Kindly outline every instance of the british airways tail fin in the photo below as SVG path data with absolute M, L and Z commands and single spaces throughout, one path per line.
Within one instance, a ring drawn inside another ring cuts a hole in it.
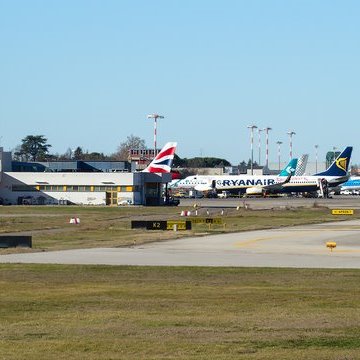
M 161 150 L 148 166 L 142 171 L 144 172 L 157 173 L 170 173 L 171 167 L 176 149 L 177 143 L 175 142 L 168 142 Z
M 326 171 L 319 173 L 315 174 L 315 176 L 339 176 L 339 177 L 347 175 L 347 173 L 353 148 L 351 147 L 346 147 L 335 160 Z
M 291 159 L 287 166 L 280 172 L 279 176 L 286 176 L 293 175 L 297 166 L 298 159 L 296 158 L 292 158 L 294 159 Z

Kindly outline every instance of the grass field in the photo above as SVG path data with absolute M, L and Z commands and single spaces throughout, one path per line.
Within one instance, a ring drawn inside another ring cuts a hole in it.
M 327 208 L 299 208 L 275 210 L 225 209 L 223 215 L 220 214 L 221 209 L 216 210 L 212 209 L 211 217 L 221 217 L 223 225 L 215 225 L 210 228 L 205 224 L 194 224 L 191 231 L 148 231 L 140 229 L 131 229 L 131 220 L 185 220 L 180 215 L 181 211 L 187 209 L 179 207 L 90 207 L 72 206 L 67 207 L 55 206 L 14 206 L 12 207 L 0 207 L 0 234 L 30 234 L 33 238 L 33 250 L 53 250 L 77 248 L 106 247 L 115 247 L 132 245 L 135 240 L 137 244 L 194 235 L 213 233 L 232 232 L 288 226 L 310 223 L 315 223 L 345 219 L 349 218 L 342 216 L 334 217 Z M 80 224 L 75 225 L 69 223 L 71 217 L 80 217 Z M 208 217 L 205 209 L 199 209 L 198 217 Z M 352 218 L 358 218 L 360 215 L 356 212 Z M 5 250 L 0 250 L 1 255 Z M 15 251 L 27 251 L 23 249 Z M 10 252 L 15 250 L 6 250 Z
M 212 268 L 128 267 L 37 265 L 14 265 L 0 265 L 0 359 L 245 359 L 360 359 L 360 271 L 354 270 Z
M 180 267 L 135 267 L 2 264 L 0 268 L 0 359 L 245 359 L 328 359 L 347 360 L 360 358 L 360 270 L 338 270 Z M 33 251 L 108 246 L 113 247 L 141 243 L 197 234 L 241 231 L 349 219 L 342 216 L 334 218 L 326 208 L 267 210 L 227 209 L 223 215 L 211 214 L 222 218 L 226 226 L 194 225 L 190 232 L 130 230 L 130 220 L 168 220 L 179 219 L 182 208 L 148 207 L 20 207 L 0 207 L 0 232 L 4 234 L 32 233 L 34 247 Z M 69 224 L 70 217 L 79 217 L 82 222 L 77 225 Z M 26 249 L 1 249 L 0 254 Z M 199 209 L 199 216 L 206 216 L 204 209 Z M 351 219 L 360 217 L 357 213 Z

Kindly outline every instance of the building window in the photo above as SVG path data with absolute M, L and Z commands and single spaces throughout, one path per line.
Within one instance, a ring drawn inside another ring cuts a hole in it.
M 127 186 L 123 186 L 111 185 L 113 186 L 105 185 L 72 185 L 26 185 L 20 184 L 18 185 L 12 185 L 12 191 L 16 192 L 25 191 L 34 191 L 57 192 L 117 192 L 133 192 L 140 191 L 140 185 L 131 186 L 125 185 Z M 150 192 L 157 192 L 157 187 L 153 188 L 150 185 Z

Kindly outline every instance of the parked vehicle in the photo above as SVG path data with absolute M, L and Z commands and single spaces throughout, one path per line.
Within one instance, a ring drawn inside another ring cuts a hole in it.
M 219 196 L 217 197 L 222 198 L 226 198 L 230 197 L 230 192 L 228 191 L 223 191 L 217 195 Z

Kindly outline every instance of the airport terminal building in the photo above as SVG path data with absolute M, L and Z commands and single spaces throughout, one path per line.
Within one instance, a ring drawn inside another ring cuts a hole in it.
M 162 174 L 130 171 L 122 162 L 87 162 L 69 161 L 59 166 L 59 162 L 43 163 L 21 163 L 12 161 L 11 152 L 5 152 L 0 147 L 0 202 L 5 205 L 29 204 L 38 205 L 63 205 L 67 204 L 88 205 L 103 205 L 116 206 L 125 204 L 144 205 L 163 205 L 163 188 L 171 179 L 171 174 Z

